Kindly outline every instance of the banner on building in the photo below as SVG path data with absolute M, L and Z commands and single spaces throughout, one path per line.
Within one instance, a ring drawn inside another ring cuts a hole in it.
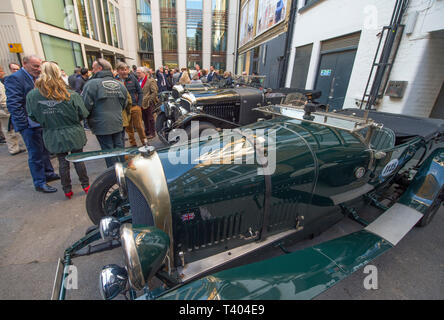
M 250 0 L 245 2 L 244 6 L 241 8 L 240 23 L 240 29 L 239 42 L 240 46 L 241 46 L 253 39 L 254 35 L 254 25 L 256 2 L 258 0 Z
M 258 0 L 258 15 L 257 19 L 256 36 L 264 32 L 278 24 L 284 20 L 287 12 L 288 2 L 287 0 Z

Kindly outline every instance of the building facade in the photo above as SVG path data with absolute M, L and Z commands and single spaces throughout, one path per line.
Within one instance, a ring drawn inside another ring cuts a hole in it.
M 93 60 L 100 57 L 107 59 L 114 65 L 119 61 L 125 61 L 131 65 L 142 65 L 155 68 L 165 65 L 172 67 L 192 67 L 197 63 L 203 68 L 209 68 L 212 64 L 218 69 L 234 71 L 237 19 L 239 0 L 59 0 L 1 0 L 0 5 L 0 63 L 6 71 L 10 62 L 20 63 L 24 55 L 36 54 L 46 60 L 57 61 L 67 74 L 71 74 L 76 66 L 91 68 Z M 20 54 L 10 52 L 8 44 L 20 44 L 23 50 Z
M 444 41 L 444 3 L 440 0 L 423 1 L 419 0 L 402 1 L 398 0 L 308 0 L 298 2 L 298 11 L 294 22 L 288 68 L 286 75 L 286 87 L 321 90 L 323 94 L 321 100 L 335 109 L 359 107 L 366 104 L 367 99 L 364 95 L 368 82 L 371 86 L 374 80 L 376 67 L 372 69 L 374 61 L 379 62 L 380 56 L 375 60 L 378 45 L 382 37 L 381 46 L 384 46 L 386 32 L 383 27 L 390 25 L 395 7 L 404 2 L 407 6 L 402 19 L 400 32 L 389 60 L 390 70 L 381 86 L 380 94 L 373 108 L 380 111 L 417 116 L 444 118 Z
M 71 74 L 76 66 L 91 67 L 92 63 L 96 58 L 103 57 L 114 65 L 119 60 L 124 60 L 127 55 L 124 46 L 121 17 L 120 1 L 114 0 L 25 0 L 21 1 L 11 0 L 2 0 L 0 4 L 0 63 L 6 70 L 10 62 L 20 63 L 20 59 L 25 55 L 35 54 L 49 61 L 56 61 L 67 74 Z M 8 44 L 20 44 L 24 52 L 18 54 L 9 52 Z
M 194 68 L 195 64 L 199 64 L 203 68 L 208 68 L 213 65 L 218 69 L 234 71 L 236 34 L 239 0 L 127 0 L 122 2 L 126 15 L 127 48 L 134 48 L 136 52 L 129 52 L 129 56 L 133 58 L 134 64 L 147 66 L 156 69 L 164 65 L 174 68 L 180 68 L 185 67 Z

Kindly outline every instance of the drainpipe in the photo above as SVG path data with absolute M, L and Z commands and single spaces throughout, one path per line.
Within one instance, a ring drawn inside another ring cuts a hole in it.
M 291 49 L 292 38 L 298 5 L 298 0 L 293 0 L 291 6 L 290 13 L 289 26 L 287 32 L 287 36 L 285 48 L 281 66 L 282 69 L 280 71 L 281 77 L 279 81 L 279 85 L 280 89 L 285 87 L 286 79 L 287 74 L 286 73 L 289 64 L 289 60 Z

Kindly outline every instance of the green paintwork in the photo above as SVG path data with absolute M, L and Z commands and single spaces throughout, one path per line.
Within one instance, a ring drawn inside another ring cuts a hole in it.
M 166 176 L 171 200 L 175 254 L 182 250 L 186 252 L 185 257 L 187 263 L 224 251 L 227 245 L 231 248 L 245 244 L 249 241 L 240 239 L 240 235 L 247 235 L 253 242 L 256 238 L 250 236 L 257 233 L 262 237 L 297 227 L 304 220 L 306 231 L 323 229 L 335 223 L 343 216 L 339 213 L 335 216 L 328 215 L 337 210 L 332 197 L 363 186 L 368 181 L 370 172 L 360 179 L 356 178 L 354 173 L 357 168 L 368 168 L 371 156 L 365 145 L 357 136 L 346 131 L 333 129 L 296 120 L 277 119 L 257 123 L 243 128 L 254 134 L 263 133 L 268 154 L 276 154 L 275 168 L 270 177 L 269 189 L 267 191 L 265 175 L 259 175 L 260 169 L 254 147 L 248 150 L 254 158 L 250 165 L 235 160 L 242 160 L 242 153 L 236 153 L 237 146 L 249 147 L 240 134 L 234 139 L 233 147 L 228 148 L 231 135 L 221 135 L 210 141 L 193 141 L 189 144 L 157 151 Z M 204 148 L 213 154 L 213 160 L 223 154 L 226 163 L 214 163 L 202 158 Z M 171 162 L 171 151 L 183 152 L 186 164 Z M 193 221 L 181 221 L 186 214 L 194 215 Z M 276 143 L 269 143 L 268 138 L 276 137 Z M 266 201 L 266 191 L 270 192 L 270 198 Z
M 204 300 L 211 299 L 234 300 L 285 300 L 312 299 L 362 267 L 392 247 L 388 242 L 377 236 L 365 231 L 361 231 L 309 248 L 275 258 L 223 271 L 185 285 L 177 289 L 171 290 L 157 298 L 163 300 Z M 144 299 L 143 295 L 140 299 Z
M 141 266 L 144 279 L 151 279 L 160 267 L 165 257 L 170 244 L 170 241 L 168 235 L 162 231 L 154 227 L 145 227 L 143 228 L 133 228 L 133 232 L 134 240 L 139 259 Z
M 443 189 L 444 185 L 444 148 L 438 148 L 431 154 L 423 164 L 415 176 L 409 187 L 399 200 L 400 203 L 407 205 L 420 212 L 426 214 L 428 210 Z

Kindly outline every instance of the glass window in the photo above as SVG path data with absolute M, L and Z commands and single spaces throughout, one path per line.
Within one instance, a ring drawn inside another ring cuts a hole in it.
M 87 16 L 85 4 L 85 0 L 77 0 L 77 7 L 79 15 L 80 24 L 82 35 L 85 37 L 90 37 L 87 19 Z
M 107 3 L 107 0 L 102 0 L 102 2 L 103 6 L 102 6 L 105 19 L 105 24 L 107 39 L 106 43 L 110 45 L 112 45 L 112 40 L 110 24 L 110 16 Z
M 91 29 L 91 35 L 93 39 L 98 40 L 97 24 L 95 16 L 95 12 L 93 0 L 87 0 L 88 6 L 88 13 Z
M 41 38 L 42 45 L 44 52 L 45 56 L 45 60 L 57 62 L 60 68 L 64 70 L 67 74 L 71 74 L 76 66 L 84 67 L 82 56 L 81 48 L 79 43 L 74 42 L 44 34 L 40 34 Z
M 202 57 L 202 52 L 203 10 L 203 5 L 202 0 L 186 0 L 186 20 L 187 31 L 186 29 L 187 37 L 187 52 L 188 68 L 194 68 L 195 64 L 201 65 Z
M 115 8 L 116 12 L 117 26 L 118 32 L 119 44 L 119 48 L 123 49 L 123 42 L 121 29 L 120 18 L 120 12 L 118 8 Z
M 73 2 L 73 0 L 33 0 L 33 4 L 35 16 L 38 21 L 46 23 L 73 32 L 78 33 L 78 26 L 77 26 Z
M 144 52 L 153 52 L 153 47 L 152 24 L 152 19 L 150 3 L 148 0 L 136 0 L 136 7 L 138 27 L 139 47 L 139 51 Z
M 160 0 L 160 18 L 161 30 L 162 48 L 163 64 L 174 68 L 178 67 L 177 36 L 177 23 L 176 10 L 175 8 L 176 4 L 176 0 Z
M 113 42 L 114 47 L 118 47 L 119 46 L 118 42 L 117 29 L 117 25 L 115 15 L 114 7 L 110 2 L 109 6 L 110 10 L 110 19 L 112 28 Z
M 97 15 L 98 19 L 99 28 L 100 32 L 101 42 L 106 43 L 106 40 L 104 28 L 104 23 L 102 14 L 103 10 L 102 8 L 102 4 L 101 0 L 95 0 L 96 4 Z
M 221 70 L 226 70 L 226 59 L 227 41 L 228 19 L 228 0 L 212 0 L 212 50 L 211 63 L 216 69 Z

